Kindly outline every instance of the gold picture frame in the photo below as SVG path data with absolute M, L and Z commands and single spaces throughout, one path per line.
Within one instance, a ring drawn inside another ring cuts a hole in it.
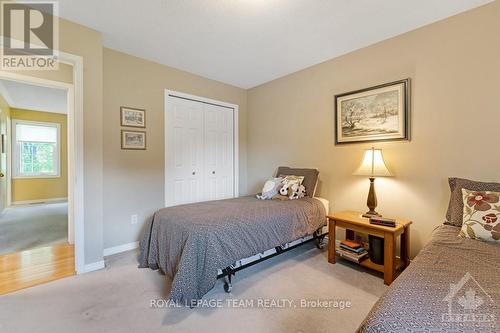
M 121 130 L 121 150 L 146 150 L 147 148 L 146 135 L 146 131 L 125 130 Z
M 120 125 L 124 127 L 129 127 L 146 128 L 146 109 L 141 109 L 123 106 L 120 106 Z

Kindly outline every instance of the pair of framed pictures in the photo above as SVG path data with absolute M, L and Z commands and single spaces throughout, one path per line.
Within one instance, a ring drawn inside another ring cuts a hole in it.
M 126 150 L 146 150 L 146 132 L 137 130 L 121 129 L 121 149 Z M 120 122 L 121 126 L 125 127 L 142 128 L 146 128 L 146 114 L 144 109 L 140 109 L 121 106 L 120 111 L 121 120 Z
M 406 140 L 410 140 L 410 79 L 405 79 L 364 89 L 341 94 L 335 96 L 335 144 L 340 144 L 369 142 Z

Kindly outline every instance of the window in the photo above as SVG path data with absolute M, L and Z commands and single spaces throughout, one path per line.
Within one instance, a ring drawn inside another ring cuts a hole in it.
M 13 165 L 14 177 L 58 177 L 60 168 L 59 162 L 60 142 L 60 125 L 55 123 L 47 123 L 13 120 L 13 141 L 15 146 L 13 148 Z

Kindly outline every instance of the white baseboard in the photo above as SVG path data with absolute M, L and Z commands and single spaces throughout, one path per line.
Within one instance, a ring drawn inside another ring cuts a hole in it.
M 33 200 L 19 201 L 15 201 L 10 204 L 12 205 L 20 205 L 39 204 L 55 202 L 61 202 L 68 201 L 68 198 L 66 197 L 64 198 L 57 198 L 41 199 Z
M 99 270 L 105 268 L 105 264 L 104 260 L 103 260 L 89 264 L 87 264 L 84 266 L 84 270 L 82 272 L 78 272 L 78 274 L 88 273 L 90 272 Z
M 133 242 L 124 244 L 117 246 L 104 249 L 103 253 L 104 257 L 128 251 L 135 249 L 139 247 L 139 241 L 135 241 L 137 242 Z

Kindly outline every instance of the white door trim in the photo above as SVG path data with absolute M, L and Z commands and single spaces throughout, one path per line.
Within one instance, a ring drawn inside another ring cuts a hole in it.
M 66 89 L 68 94 L 68 211 L 68 241 L 75 244 L 75 266 L 77 274 L 86 272 L 84 255 L 85 251 L 84 236 L 84 152 L 83 117 L 83 57 L 59 51 L 59 62 L 73 66 L 73 84 L 38 78 L 12 72 L 0 71 L 0 78 L 38 86 Z M 9 164 L 7 177 L 8 185 L 8 203 L 11 204 L 11 191 L 10 186 L 12 171 Z M 9 157 L 13 156 L 9 153 Z
M 169 96 L 182 98 L 195 101 L 229 108 L 233 110 L 233 156 L 234 160 L 233 164 L 234 170 L 234 179 L 233 184 L 235 197 L 239 197 L 239 119 L 238 115 L 239 113 L 239 107 L 238 105 L 207 98 L 171 90 L 165 88 L 164 107 L 164 149 L 166 153 L 167 141 L 167 114 L 168 98 Z M 165 153 L 164 168 L 165 166 L 165 183 L 164 185 L 165 193 L 164 197 L 165 201 L 165 206 L 167 206 L 166 198 L 167 188 L 167 154 Z

